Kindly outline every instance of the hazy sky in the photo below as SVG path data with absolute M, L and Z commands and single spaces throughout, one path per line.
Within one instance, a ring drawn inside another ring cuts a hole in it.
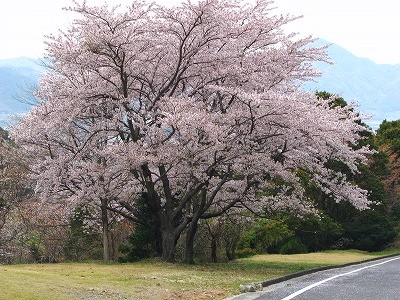
M 290 26 L 291 30 L 306 35 L 312 35 L 316 37 L 320 37 L 337 44 L 347 49 L 358 56 L 367 57 L 378 63 L 400 63 L 400 0 L 275 0 L 276 13 L 289 13 L 293 15 L 304 15 L 302 19 L 296 21 Z M 0 49 L 0 59 L 22 56 L 40 57 L 44 54 L 43 35 L 55 32 L 60 28 L 65 28 L 71 22 L 72 13 L 60 10 L 63 7 L 71 5 L 72 1 L 68 0 L 0 0 L 0 40 L 2 41 Z M 87 4 L 101 4 L 105 2 L 113 4 L 120 3 L 127 6 L 131 0 L 87 0 Z M 177 3 L 181 0 L 157 0 L 156 2 L 167 4 Z

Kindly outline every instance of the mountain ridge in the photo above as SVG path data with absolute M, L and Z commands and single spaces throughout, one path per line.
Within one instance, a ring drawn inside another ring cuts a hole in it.
M 6 127 L 12 124 L 17 116 L 28 112 L 31 108 L 30 104 L 24 103 L 24 99 L 28 99 L 32 97 L 32 90 L 38 86 L 40 75 L 46 70 L 41 64 L 40 60 L 27 57 L 20 57 L 16 58 L 0 60 L 0 127 Z
M 327 50 L 329 56 L 334 64 L 330 65 L 326 63 L 316 62 L 314 66 L 324 74 L 315 80 L 318 82 L 309 82 L 304 85 L 304 89 L 311 90 L 327 91 L 331 93 L 338 94 L 348 102 L 355 102 L 360 105 L 359 109 L 361 113 L 373 116 L 367 123 L 375 130 L 384 119 L 391 120 L 400 119 L 400 64 L 391 65 L 389 64 L 378 64 L 367 58 L 361 58 L 356 56 L 347 50 L 335 44 L 331 44 L 325 40 L 320 39 L 316 44 L 318 46 L 330 44 Z

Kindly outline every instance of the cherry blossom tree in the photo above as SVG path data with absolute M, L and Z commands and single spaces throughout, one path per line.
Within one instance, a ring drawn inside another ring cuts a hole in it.
M 31 157 L 27 156 L 8 136 L 8 132 L 0 128 L 0 261 L 5 260 L 6 262 L 28 260 L 33 253 L 33 248 L 37 249 L 38 243 L 34 244 L 34 237 L 44 236 L 40 241 L 47 244 L 46 250 L 43 254 L 50 260 L 60 259 L 60 255 L 54 255 L 60 253 L 62 249 L 63 233 L 68 224 L 68 216 L 70 209 L 69 204 L 58 200 L 57 203 L 43 203 L 37 199 L 33 193 L 34 182 L 30 178 L 27 167 Z M 39 259 L 39 251 L 37 251 L 35 259 Z
M 42 78 L 37 96 L 41 102 L 13 130 L 14 135 L 25 150 L 37 154 L 30 167 L 37 173 L 37 190 L 47 199 L 65 198 L 76 204 L 87 201 L 99 204 L 106 223 L 108 209 L 136 222 L 149 226 L 136 204 L 138 198 L 144 199 L 156 218 L 163 260 L 174 261 L 175 244 L 185 229 L 194 237 L 199 220 L 214 217 L 231 210 L 248 209 L 256 213 L 268 207 L 275 209 L 289 208 L 295 211 L 311 211 L 312 207 L 304 196 L 296 171 L 300 169 L 310 173 L 312 180 L 339 201 L 349 201 L 359 208 L 366 208 L 369 203 L 366 192 L 346 181 L 345 175 L 332 172 L 325 165 L 329 159 L 340 160 L 356 173 L 358 162 L 365 161 L 366 148 L 353 150 L 363 126 L 354 122 L 361 117 L 349 107 L 330 108 L 329 101 L 299 90 L 301 83 L 318 75 L 311 65 L 315 61 L 327 60 L 324 49 L 312 47 L 312 38 L 297 39 L 295 34 L 286 34 L 281 28 L 295 18 L 273 15 L 271 1 L 261 0 L 249 5 L 242 1 L 206 0 L 193 4 L 189 1 L 177 7 L 169 8 L 137 0 L 129 7 L 92 7 L 76 2 L 72 10 L 81 16 L 69 29 L 49 38 L 47 54 L 51 68 Z

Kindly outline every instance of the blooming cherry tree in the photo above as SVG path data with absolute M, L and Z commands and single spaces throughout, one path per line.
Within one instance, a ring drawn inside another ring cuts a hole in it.
M 311 46 L 312 38 L 299 39 L 293 34 L 285 34 L 281 28 L 294 18 L 273 15 L 270 1 L 260 0 L 253 5 L 240 1 L 206 0 L 193 4 L 189 1 L 177 7 L 169 8 L 136 0 L 125 11 L 120 7 L 91 7 L 75 2 L 75 7 L 69 9 L 82 15 L 70 29 L 49 37 L 47 54 L 52 68 L 42 77 L 38 94 L 41 101 L 14 129 L 14 134 L 24 149 L 36 153 L 37 160 L 31 162 L 38 179 L 37 191 L 49 198 L 70 199 L 71 203 L 89 201 L 98 203 L 105 215 L 108 208 L 136 222 L 147 224 L 136 204 L 136 199 L 143 198 L 158 220 L 163 259 L 173 262 L 176 243 L 184 230 L 194 235 L 199 220 L 219 215 L 231 210 L 249 209 L 259 213 L 268 207 L 276 209 L 289 208 L 297 211 L 312 210 L 295 173 L 300 169 L 309 172 L 316 183 L 339 201 L 349 201 L 360 209 L 368 206 L 367 193 L 348 182 L 343 174 L 334 173 L 325 166 L 329 159 L 340 160 L 356 172 L 358 162 L 365 161 L 366 148 L 353 150 L 361 131 L 366 129 L 355 122 L 360 116 L 348 107 L 329 107 L 329 101 L 299 90 L 301 83 L 318 75 L 311 66 L 314 61 L 327 59 L 322 49 Z

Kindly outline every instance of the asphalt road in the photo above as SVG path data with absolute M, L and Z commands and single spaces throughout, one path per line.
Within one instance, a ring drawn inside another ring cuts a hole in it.
M 329 300 L 400 300 L 400 256 L 394 257 L 341 268 L 318 272 L 269 286 L 260 292 L 243 294 L 231 299 L 238 300 Z

